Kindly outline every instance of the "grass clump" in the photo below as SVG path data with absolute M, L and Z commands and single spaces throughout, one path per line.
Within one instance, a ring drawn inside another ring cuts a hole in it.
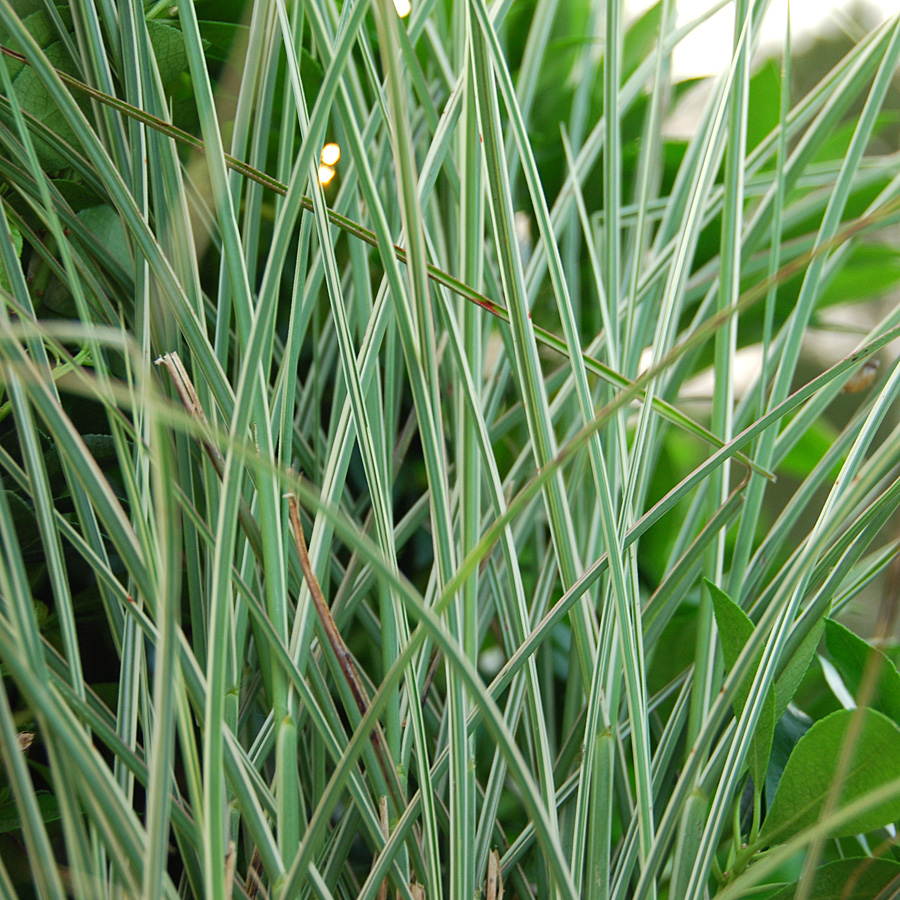
M 900 38 L 897 16 L 868 33 L 804 96 L 792 96 L 789 28 L 782 64 L 750 65 L 763 5 L 737 2 L 732 65 L 712 86 L 691 140 L 668 136 L 667 113 L 688 87 L 671 76 L 671 51 L 699 22 L 677 29 L 667 0 L 627 23 L 618 3 L 422 4 L 401 20 L 390 3 L 54 5 L 36 0 L 0 6 L 0 198 L 8 227 L 0 235 L 0 627 L 2 763 L 0 881 L 4 897 L 491 898 L 672 898 L 879 895 L 900 876 L 894 824 L 900 814 L 900 696 L 893 643 L 898 449 L 891 409 L 900 381 L 887 349 L 900 330 L 896 304 L 897 159 L 876 142 L 889 132 Z M 813 364 L 803 350 L 842 321 L 860 323 L 846 347 Z M 846 616 L 876 589 L 883 598 L 867 621 Z M 751 350 L 760 363 L 748 383 L 737 381 L 736 362 Z M 704 402 L 685 399 L 705 376 Z

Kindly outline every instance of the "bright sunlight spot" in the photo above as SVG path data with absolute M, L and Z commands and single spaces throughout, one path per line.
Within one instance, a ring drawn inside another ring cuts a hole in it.
M 329 165 L 322 163 L 318 169 L 318 178 L 321 185 L 326 186 L 331 182 L 335 174 L 335 169 Z
M 790 10 L 792 40 L 795 46 L 823 32 L 841 30 L 852 34 L 854 30 L 854 11 L 853 0 L 772 0 L 768 7 L 761 29 L 759 50 L 764 54 L 779 53 L 784 41 L 788 6 Z M 733 6 L 729 5 L 708 19 L 687 35 L 674 49 L 673 66 L 678 78 L 703 77 L 720 74 L 728 68 L 732 55 L 734 20 Z M 683 26 L 705 15 L 713 4 L 708 0 L 678 0 L 678 27 Z M 896 0 L 868 0 L 866 5 L 873 14 L 881 14 L 885 19 L 896 10 Z M 654 4 L 655 0 L 628 0 L 627 5 L 630 16 L 637 16 Z
M 321 163 L 327 166 L 334 166 L 340 158 L 341 153 L 339 145 L 336 143 L 331 142 L 324 145 L 321 154 Z
M 410 14 L 411 10 L 411 4 L 410 0 L 394 0 L 394 4 L 399 17 L 404 18 Z

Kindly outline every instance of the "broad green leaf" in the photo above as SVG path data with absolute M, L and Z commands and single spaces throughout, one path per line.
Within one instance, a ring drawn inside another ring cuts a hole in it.
M 808 730 L 812 723 L 809 717 L 802 713 L 796 712 L 789 707 L 779 719 L 774 730 L 773 741 L 769 767 L 767 772 L 765 786 L 765 796 L 767 804 L 771 806 L 782 776 L 789 760 L 798 742 Z
M 39 119 L 58 136 L 60 140 L 76 148 L 80 146 L 73 130 L 51 97 L 35 69 L 21 62 L 7 58 L 4 62 L 8 68 L 18 102 L 24 111 Z M 38 4 L 22 3 L 19 13 L 32 38 L 38 43 L 50 62 L 59 72 L 78 78 L 84 77 L 71 58 L 50 17 Z M 151 20 L 146 25 L 160 71 L 161 80 L 165 83 L 187 68 L 187 59 L 180 30 L 162 22 Z M 36 150 L 43 166 L 51 173 L 66 167 L 68 159 L 39 138 L 34 138 Z M 67 6 L 59 5 L 56 10 L 63 27 L 71 34 L 73 26 L 71 14 Z M 4 28 L 0 25 L 0 44 L 22 53 L 23 49 Z M 74 92 L 74 98 L 87 115 L 91 111 L 87 96 Z M 30 14 L 24 16 L 23 10 L 28 10 Z
M 100 205 L 81 210 L 78 214 L 79 218 L 94 237 L 99 245 L 104 247 L 125 269 L 131 266 L 131 257 L 126 234 L 121 219 L 112 208 L 106 205 Z
M 900 726 L 900 674 L 890 659 L 844 626 L 829 618 L 825 624 L 826 643 L 830 657 L 850 692 L 855 696 L 859 693 L 863 677 L 868 665 L 877 666 L 872 672 L 876 679 L 872 696 L 865 700 L 866 704 L 884 714 Z
M 788 762 L 759 837 L 760 844 L 769 845 L 783 842 L 819 821 L 836 778 L 845 743 L 852 736 L 854 743 L 849 764 L 840 775 L 842 782 L 836 810 L 897 778 L 897 761 L 900 757 L 900 730 L 882 714 L 873 710 L 864 710 L 859 728 L 850 728 L 857 711 L 838 710 L 812 726 L 798 743 Z M 868 810 L 832 828 L 830 836 L 841 837 L 867 832 L 891 823 L 900 815 L 900 795 L 876 802 Z
M 708 579 L 703 579 L 713 602 L 726 669 L 730 671 L 753 632 L 754 626 L 750 619 L 728 595 Z M 742 710 L 750 684 L 742 684 L 735 692 L 736 702 Z
M 709 580 L 704 580 L 712 598 L 726 669 L 731 670 L 754 630 L 753 623 L 729 596 Z M 771 686 L 767 690 L 763 709 L 759 717 L 749 752 L 747 763 L 755 785 L 761 790 L 764 783 L 768 766 L 776 717 L 775 687 Z M 736 717 L 740 716 L 746 703 L 762 653 L 760 649 L 751 670 L 735 690 L 733 705 Z
M 20 543 L 20 548 L 23 554 L 27 553 L 40 545 L 40 533 L 37 526 L 33 504 L 27 499 L 12 491 L 7 491 L 7 498 L 12 518 L 17 530 L 17 536 Z
M 103 198 L 87 185 L 79 181 L 65 178 L 55 178 L 54 187 L 62 196 L 75 213 L 87 208 L 102 205 Z
M 147 20 L 148 33 L 156 60 L 159 71 L 161 83 L 165 84 L 187 69 L 187 60 L 182 33 L 179 29 L 167 23 L 156 20 Z
M 5 59 L 5 63 L 8 69 L 18 103 L 24 111 L 39 119 L 65 142 L 77 147 L 78 143 L 73 130 L 55 104 L 33 68 L 16 60 Z M 61 72 L 75 77 L 79 74 L 56 31 L 48 14 L 42 9 L 38 9 L 23 19 L 23 23 L 34 40 L 38 43 L 52 65 Z M 49 172 L 57 171 L 66 164 L 65 158 L 52 149 L 45 141 L 35 138 L 35 147 L 42 163 Z M 0 25 L 0 43 L 22 53 L 23 49 L 4 28 Z M 71 29 L 71 15 L 66 7 L 57 7 L 65 29 Z M 77 97 L 77 102 L 86 110 L 88 101 L 83 97 Z
M 900 864 L 893 860 L 863 857 L 838 860 L 825 864 L 817 869 L 809 892 L 804 895 L 810 900 L 872 900 L 879 896 L 896 896 L 896 892 L 886 895 L 881 892 L 892 886 L 900 876 Z M 783 888 L 769 900 L 793 900 L 800 883 L 796 883 Z
M 774 688 L 770 687 L 767 692 L 748 753 L 747 761 L 749 770 L 755 785 L 761 792 L 763 788 L 769 764 L 775 721 L 775 699 Z

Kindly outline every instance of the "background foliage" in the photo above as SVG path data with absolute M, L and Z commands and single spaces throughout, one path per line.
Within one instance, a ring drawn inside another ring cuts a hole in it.
M 812 84 L 795 80 L 788 22 L 783 62 L 750 63 L 766 3 L 736 0 L 733 64 L 710 88 L 692 139 L 673 138 L 666 123 L 692 85 L 672 79 L 671 50 L 700 20 L 677 29 L 671 0 L 626 23 L 619 2 L 421 2 L 402 20 L 389 2 L 52 3 L 48 0 L 0 1 L 0 297 L 0 753 L 0 892 L 5 897 L 401 897 L 636 898 L 893 896 L 900 881 L 900 685 L 894 645 L 899 441 L 891 411 L 900 380 L 890 349 L 898 334 L 896 86 L 900 17 L 860 34 Z M 811 371 L 803 346 L 818 345 L 838 321 L 856 348 Z M 342 147 L 334 179 L 323 185 L 317 167 L 326 140 Z M 750 347 L 762 363 L 748 384 L 736 380 L 736 359 Z M 686 404 L 699 382 L 710 396 Z

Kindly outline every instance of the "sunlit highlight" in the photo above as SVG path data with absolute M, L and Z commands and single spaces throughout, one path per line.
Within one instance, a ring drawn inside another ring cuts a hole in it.
M 327 166 L 334 166 L 340 158 L 341 153 L 339 145 L 335 143 L 327 143 L 323 148 L 321 154 L 321 163 Z
M 410 14 L 411 10 L 411 4 L 410 0 L 394 0 L 394 4 L 398 15 L 402 18 L 404 18 Z
M 336 171 L 332 167 L 323 163 L 318 167 L 318 178 L 321 185 L 326 186 L 329 184 L 334 177 Z

